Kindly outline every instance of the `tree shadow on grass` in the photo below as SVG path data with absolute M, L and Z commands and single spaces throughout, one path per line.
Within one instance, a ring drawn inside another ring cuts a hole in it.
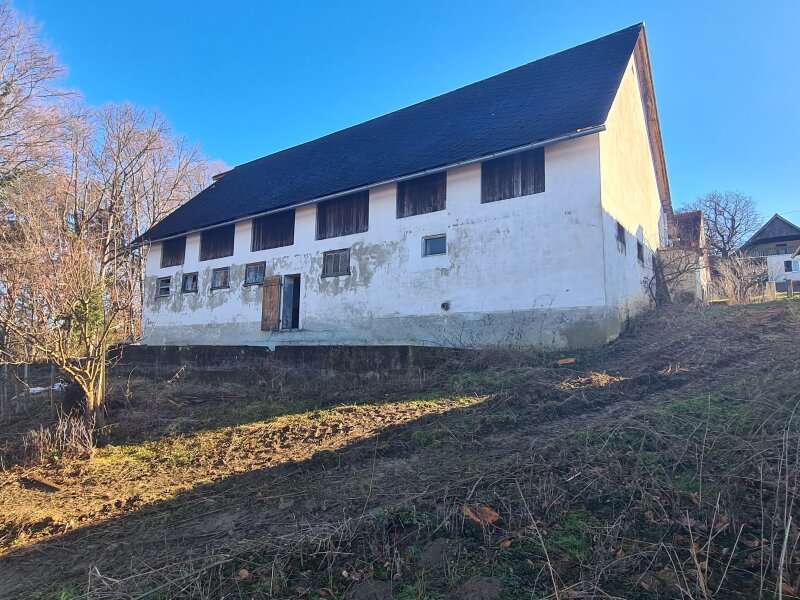
M 439 438 L 443 431 L 453 432 L 490 413 L 494 399 L 486 406 L 476 404 L 381 430 L 378 434 L 361 438 L 337 450 L 319 452 L 307 460 L 231 475 L 212 483 L 200 485 L 169 500 L 156 503 L 99 523 L 83 526 L 0 557 L 0 598 L 19 598 L 31 593 L 73 584 L 84 587 L 90 570 L 117 579 L 194 559 L 212 562 L 233 551 L 259 545 L 257 540 L 267 541 L 298 533 L 312 524 L 334 522 L 367 514 L 386 504 L 401 505 L 421 493 L 464 477 L 465 458 L 474 454 L 461 452 L 459 440 Z M 140 582 L 130 580 L 132 589 Z
M 0 597 L 18 597 L 30 590 L 40 590 L 70 583 L 85 585 L 89 571 L 120 580 L 166 566 L 178 573 L 190 560 L 202 564 L 260 544 L 287 543 L 282 537 L 296 535 L 314 525 L 322 525 L 370 514 L 383 507 L 414 508 L 421 498 L 433 499 L 444 490 L 470 486 L 484 473 L 500 469 L 529 452 L 533 443 L 572 431 L 576 422 L 562 417 L 596 412 L 623 399 L 646 395 L 649 391 L 682 385 L 685 379 L 656 375 L 625 380 L 589 391 L 558 387 L 557 382 L 568 376 L 566 371 L 548 381 L 541 370 L 527 370 L 500 372 L 503 383 L 493 395 L 477 396 L 471 404 L 448 404 L 447 410 L 384 427 L 347 440 L 340 448 L 318 451 L 309 458 L 230 475 L 211 483 L 199 485 L 172 498 L 139 508 L 134 506 L 126 513 L 43 540 L 0 558 Z M 142 592 L 141 582 L 135 577 L 118 584 Z M 470 380 L 476 391 L 492 386 Z

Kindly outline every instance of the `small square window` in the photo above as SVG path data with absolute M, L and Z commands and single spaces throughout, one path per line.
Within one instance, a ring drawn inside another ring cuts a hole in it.
M 244 286 L 246 286 L 263 284 L 265 273 L 265 262 L 253 263 L 246 265 Z
M 784 271 L 787 272 L 792 272 L 793 270 L 793 261 L 789 260 L 785 260 L 787 261 L 784 261 Z
M 229 284 L 230 280 L 229 277 L 230 271 L 229 267 L 214 269 L 212 272 L 211 288 L 212 290 L 229 288 Z
M 198 290 L 198 273 L 194 272 L 195 273 L 185 273 L 183 276 L 181 289 L 182 293 L 196 293 Z
M 322 277 L 328 277 L 350 275 L 350 248 L 324 252 L 323 255 L 323 262 Z
M 624 228 L 621 224 L 617 222 L 616 225 L 616 238 L 618 250 L 620 253 L 625 254 L 627 250 L 626 245 L 626 232 Z
M 446 237 L 445 233 L 440 235 L 430 236 L 423 238 L 423 256 L 429 256 L 442 255 L 446 254 L 447 249 L 446 246 Z
M 639 241 L 637 239 L 637 257 L 638 261 L 642 264 L 644 264 L 644 248 L 643 244 Z
M 157 296 L 161 297 L 170 296 L 171 277 L 163 277 L 158 279 Z

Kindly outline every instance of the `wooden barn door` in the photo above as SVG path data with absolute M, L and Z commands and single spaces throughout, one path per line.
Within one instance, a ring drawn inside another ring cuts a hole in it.
M 280 329 L 281 276 L 271 276 L 265 278 L 263 284 L 261 331 L 275 331 Z

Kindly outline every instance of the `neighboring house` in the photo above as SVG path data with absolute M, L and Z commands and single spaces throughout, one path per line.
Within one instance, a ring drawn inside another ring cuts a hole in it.
M 706 241 L 703 212 L 699 210 L 673 214 L 669 222 L 669 244 L 658 251 L 662 258 L 662 263 L 667 271 L 672 271 L 670 279 L 670 292 L 674 299 L 703 301 L 708 298 L 711 275 L 709 251 Z
M 626 319 L 650 304 L 644 284 L 652 275 L 652 254 L 666 242 L 666 224 L 672 210 L 644 27 L 638 25 L 310 142 L 237 166 L 142 235 L 141 243 L 148 244 L 142 343 L 177 345 L 395 344 L 446 345 L 532 344 L 553 347 L 580 347 L 604 343 L 618 335 Z
M 740 252 L 753 257 L 764 257 L 767 265 L 768 278 L 770 282 L 774 282 L 776 291 L 781 292 L 787 291 L 789 281 L 800 282 L 800 258 L 798 254 L 800 250 L 800 228 L 776 213 L 741 247 Z

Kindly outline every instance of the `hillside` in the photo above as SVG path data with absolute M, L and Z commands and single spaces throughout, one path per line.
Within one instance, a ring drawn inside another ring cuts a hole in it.
M 531 353 L 488 351 L 401 378 L 312 377 L 285 370 L 225 375 L 180 371 L 159 382 L 120 371 L 112 376 L 112 424 L 106 444 L 89 457 L 49 456 L 43 465 L 15 464 L 0 473 L 0 598 L 328 598 L 417 600 L 519 598 L 721 598 L 796 597 L 800 588 L 800 511 L 796 508 L 800 471 L 800 427 L 795 413 L 800 397 L 800 310 L 785 302 L 741 307 L 673 308 L 634 321 L 623 337 L 603 349 L 575 354 L 576 364 L 555 367 L 555 357 Z M 12 441 L 38 424 L 35 413 L 4 425 L 7 460 L 20 450 Z

